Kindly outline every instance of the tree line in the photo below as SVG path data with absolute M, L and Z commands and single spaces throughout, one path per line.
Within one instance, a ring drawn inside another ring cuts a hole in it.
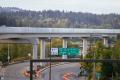
M 19 27 L 17 26 L 24 27 L 22 26 L 26 27 L 27 26 L 34 27 L 32 26 L 37 27 L 44 27 L 44 28 L 48 27 L 55 28 L 53 27 L 59 28 L 63 27 L 64 28 L 94 28 L 114 28 L 112 29 L 117 28 L 115 29 L 120 28 L 120 15 L 118 14 L 103 14 L 99 15 L 90 13 L 74 12 L 70 11 L 68 12 L 56 10 L 53 11 L 53 10 L 34 11 L 27 10 L 23 10 L 18 8 L 13 8 L 7 7 L 9 8 L 4 8 L 0 7 L 0 26 L 4 25 L 8 26 L 12 26 Z
M 119 69 L 120 65 L 120 62 L 101 62 L 91 63 L 85 62 L 81 62 L 81 63 L 83 67 L 88 73 L 89 75 L 88 74 L 88 79 L 86 80 L 93 80 L 94 76 L 98 79 L 99 76 L 99 80 L 120 80 L 120 67 Z M 110 47 L 110 46 L 108 47 L 104 46 L 102 42 L 100 41 L 98 41 L 90 48 L 88 53 L 85 58 L 88 59 L 118 59 L 119 61 L 120 57 L 120 53 L 119 55 L 120 51 L 120 40 L 116 40 L 118 41 L 113 45 L 115 46 Z M 95 75 L 94 73 L 95 70 Z M 96 75 L 99 74 L 98 76 Z

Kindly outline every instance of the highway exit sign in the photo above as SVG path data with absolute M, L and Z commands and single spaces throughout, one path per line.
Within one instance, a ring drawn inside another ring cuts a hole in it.
M 59 51 L 58 50 L 59 53 L 57 54 L 62 55 L 75 56 L 80 54 L 80 50 L 77 48 L 60 48 L 58 49 Z
M 58 51 L 59 49 L 58 53 L 59 51 L 59 55 L 67 55 L 67 48 L 59 48 Z

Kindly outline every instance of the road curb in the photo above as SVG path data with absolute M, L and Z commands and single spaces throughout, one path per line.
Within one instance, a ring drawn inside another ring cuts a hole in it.
M 57 64 L 51 65 L 51 67 L 53 67 L 61 65 L 61 64 L 64 65 L 65 63 L 61 63 Z M 46 66 L 48 67 L 44 68 L 41 70 L 42 72 L 49 68 L 50 66 Z M 68 63 L 66 63 L 66 64 L 70 64 Z
M 23 60 L 25 61 L 20 61 L 9 63 L 8 66 L 11 65 L 17 64 L 25 62 L 29 62 L 29 60 Z

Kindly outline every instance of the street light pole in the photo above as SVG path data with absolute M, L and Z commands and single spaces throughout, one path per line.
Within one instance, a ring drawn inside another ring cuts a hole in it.
M 9 49 L 9 43 L 8 46 L 8 58 L 7 56 L 8 60 L 8 64 L 10 62 L 10 58 Z
M 50 67 L 49 76 L 49 80 L 51 80 L 51 48 L 52 46 L 51 41 L 51 37 L 49 37 L 50 43 Z

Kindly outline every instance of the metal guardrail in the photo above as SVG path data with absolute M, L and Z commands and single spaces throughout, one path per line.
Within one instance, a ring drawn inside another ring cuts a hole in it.
M 49 63 L 54 62 L 91 62 L 89 63 L 96 62 L 94 63 L 99 62 L 109 62 L 114 63 L 112 62 L 116 63 L 120 62 L 120 59 L 41 59 L 37 60 L 30 60 L 30 80 L 33 80 L 33 63 L 40 62 L 51 62 Z M 51 66 L 51 65 L 50 64 L 50 66 Z M 51 80 L 51 79 L 50 78 L 50 80 Z

